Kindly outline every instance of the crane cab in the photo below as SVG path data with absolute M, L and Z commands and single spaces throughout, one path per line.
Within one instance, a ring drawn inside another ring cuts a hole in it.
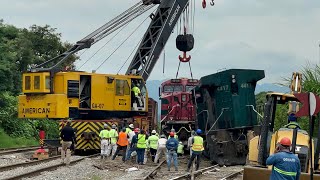
M 75 72 L 59 72 L 54 74 L 51 82 L 50 72 L 29 72 L 23 74 L 23 94 L 19 96 L 19 118 L 46 118 L 59 119 L 64 118 L 87 119 L 104 119 L 112 117 L 130 117 L 138 115 L 146 115 L 148 104 L 148 94 L 142 76 L 129 75 L 100 74 L 74 71 Z M 132 88 L 134 84 L 139 86 L 139 99 L 133 93 Z

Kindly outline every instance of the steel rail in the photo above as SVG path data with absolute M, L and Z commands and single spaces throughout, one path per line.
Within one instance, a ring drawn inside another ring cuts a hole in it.
M 39 160 L 38 160 L 26 162 L 13 164 L 5 166 L 0 166 L 0 172 L 6 171 L 9 170 L 20 167 L 24 167 L 30 165 L 38 164 L 41 163 L 46 162 L 60 158 L 62 157 L 60 156 L 54 156 L 47 159 Z
M 39 149 L 39 146 L 35 146 L 37 147 L 32 147 L 20 148 L 12 149 L 4 150 L 0 151 L 0 155 L 4 155 L 9 154 L 22 152 L 34 150 Z
M 161 161 L 157 167 L 156 167 L 151 171 L 144 177 L 141 179 L 145 180 L 150 179 L 154 179 L 152 178 L 156 175 L 157 171 L 165 161 L 164 159 L 162 162 Z
M 204 173 L 202 172 L 210 171 L 219 166 L 217 165 L 213 165 L 215 166 L 212 166 L 198 170 L 198 171 L 193 172 L 194 177 L 195 176 Z M 185 174 L 174 178 L 169 179 L 172 180 L 177 180 L 181 179 L 190 178 L 192 174 L 192 173 L 189 173 L 189 172 Z
M 23 174 L 18 175 L 3 179 L 6 180 L 10 180 L 14 179 L 14 180 L 28 177 L 35 176 L 45 171 L 56 169 L 59 167 L 65 166 L 65 164 L 59 163 L 61 164 L 57 164 L 50 166 L 42 168 L 28 172 L 27 172 Z M 93 154 L 95 155 L 91 155 L 89 156 L 83 157 L 79 159 L 71 161 L 70 164 L 71 165 L 75 164 L 85 159 L 86 158 L 90 158 L 98 156 L 100 154 Z
M 238 176 L 238 175 L 243 173 L 243 170 L 241 170 L 239 171 L 233 172 L 230 174 L 222 178 L 221 180 L 229 180 L 234 178 Z

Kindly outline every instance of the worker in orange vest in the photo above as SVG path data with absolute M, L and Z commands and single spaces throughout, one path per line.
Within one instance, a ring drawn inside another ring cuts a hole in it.
M 123 131 L 119 133 L 117 144 L 117 149 L 115 153 L 112 158 L 113 161 L 121 149 L 123 151 L 122 154 L 122 161 L 125 162 L 126 154 L 126 152 L 128 144 L 128 136 L 126 132 L 125 134 L 126 130 L 124 127 L 122 130 Z

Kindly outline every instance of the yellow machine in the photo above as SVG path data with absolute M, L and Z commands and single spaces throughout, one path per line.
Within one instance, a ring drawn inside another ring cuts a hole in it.
M 104 122 L 110 125 L 110 119 L 120 119 L 119 128 L 126 125 L 125 118 L 144 117 L 148 117 L 148 95 L 145 84 L 160 56 L 179 18 L 183 13 L 187 14 L 186 10 L 189 4 L 189 0 L 180 0 L 176 1 L 168 0 L 142 0 L 137 3 L 78 42 L 66 52 L 43 63 L 30 65 L 27 72 L 23 73 L 23 94 L 19 96 L 19 110 L 18 114 L 19 118 L 29 118 L 72 119 L 72 127 L 77 130 L 77 141 L 76 150 L 99 149 L 100 144 L 98 136 L 103 127 Z M 90 73 L 72 70 L 63 70 L 62 63 L 67 61 L 69 57 L 83 49 L 89 48 L 100 40 L 123 27 L 142 14 L 154 7 L 158 6 L 155 12 L 150 15 L 151 22 L 142 39 L 125 74 L 126 75 Z M 142 119 L 138 123 L 141 128 L 149 129 L 156 124 L 149 118 Z M 190 42 L 181 40 L 180 44 L 189 46 L 192 49 Z M 60 123 L 60 129 L 64 124 L 63 119 Z
M 292 143 L 292 152 L 296 154 L 300 160 L 301 166 L 301 172 L 308 173 L 309 168 L 310 164 L 308 157 L 310 157 L 309 148 L 309 136 L 306 130 L 298 129 L 292 129 L 284 127 L 279 129 L 280 130 L 275 131 L 274 126 L 275 116 L 278 103 L 279 104 L 288 104 L 289 108 L 288 114 L 295 113 L 299 110 L 299 102 L 297 98 L 292 93 L 301 93 L 301 73 L 293 73 L 292 82 L 295 82 L 290 86 L 291 88 L 292 94 L 275 93 L 268 93 L 266 97 L 267 101 L 265 106 L 264 117 L 263 121 L 261 123 L 261 127 L 260 131 L 257 136 L 253 137 L 250 141 L 249 152 L 248 158 L 250 162 L 250 165 L 257 166 L 261 167 L 245 167 L 244 174 L 244 179 L 258 179 L 268 179 L 271 168 L 271 166 L 268 167 L 268 171 L 260 166 L 266 166 L 266 160 L 269 155 L 273 154 L 277 144 L 284 136 L 290 139 Z M 314 141 L 312 141 L 312 161 L 315 162 L 315 151 Z M 307 174 L 302 174 L 301 179 L 309 178 Z M 314 179 L 320 179 L 320 175 L 314 175 Z M 318 164 L 318 162 L 311 164 Z
M 63 118 L 84 119 L 105 119 L 111 117 L 117 117 L 121 118 L 130 117 L 137 115 L 146 114 L 148 105 L 148 95 L 144 85 L 140 88 L 143 95 L 143 106 L 139 107 L 131 101 L 131 87 L 132 83 L 145 84 L 141 76 L 127 75 L 115 75 L 78 72 L 59 72 L 54 75 L 53 84 L 54 88 L 52 94 L 50 91 L 50 75 L 48 72 L 32 73 L 23 73 L 23 93 L 25 94 L 19 96 L 19 118 L 44 118 L 59 119 Z

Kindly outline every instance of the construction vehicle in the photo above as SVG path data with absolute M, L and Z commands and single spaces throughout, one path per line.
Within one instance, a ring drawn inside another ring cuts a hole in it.
M 89 148 L 94 146 L 82 146 L 89 141 L 84 134 L 90 134 L 89 138 L 94 136 L 97 138 L 103 123 L 112 124 L 111 118 L 131 118 L 137 116 L 147 116 L 148 108 L 148 95 L 145 83 L 152 71 L 159 57 L 179 18 L 185 11 L 189 4 L 189 0 L 143 0 L 130 8 L 115 18 L 99 28 L 78 42 L 70 49 L 62 54 L 39 65 L 32 65 L 28 71 L 23 74 L 23 94 L 19 96 L 19 106 L 18 114 L 19 118 L 39 118 L 62 119 L 70 118 L 75 120 L 73 124 L 78 124 L 77 134 L 84 138 L 77 142 L 77 146 Z M 64 62 L 72 55 L 79 51 L 90 47 L 102 39 L 130 22 L 156 5 L 158 5 L 156 12 L 150 15 L 151 22 L 127 70 L 125 75 L 91 73 L 79 71 L 63 71 L 60 66 Z M 141 97 L 142 103 L 139 104 L 131 90 L 133 84 L 138 85 L 141 91 Z M 54 64 L 50 67 L 44 67 L 51 64 Z
M 305 179 L 309 177 L 308 173 L 309 173 L 310 162 L 308 160 L 310 156 L 309 147 L 309 137 L 308 132 L 299 128 L 293 128 L 295 129 L 288 128 L 283 124 L 281 128 L 278 130 L 275 129 L 275 118 L 277 109 L 277 105 L 284 104 L 288 105 L 289 109 L 288 111 L 288 115 L 292 113 L 297 113 L 299 109 L 299 101 L 294 95 L 294 93 L 301 93 L 301 87 L 302 75 L 299 73 L 293 73 L 291 87 L 291 94 L 277 93 L 273 92 L 266 95 L 266 101 L 264 113 L 264 117 L 261 124 L 260 132 L 255 132 L 257 135 L 250 140 L 249 150 L 249 154 L 248 159 L 250 163 L 250 166 L 245 167 L 244 174 L 244 179 L 268 179 L 271 172 L 271 165 L 267 168 L 262 168 L 266 166 L 266 160 L 269 156 L 269 155 L 273 154 L 277 145 L 284 136 L 290 139 L 292 143 L 291 151 L 297 155 L 300 160 L 301 166 L 301 173 L 302 171 L 301 179 Z M 312 155 L 312 161 L 316 162 L 311 164 L 318 164 L 318 156 L 314 153 Z M 312 152 L 316 152 L 314 147 L 315 140 L 313 138 L 312 145 Z M 320 179 L 320 175 L 314 175 L 315 179 Z

